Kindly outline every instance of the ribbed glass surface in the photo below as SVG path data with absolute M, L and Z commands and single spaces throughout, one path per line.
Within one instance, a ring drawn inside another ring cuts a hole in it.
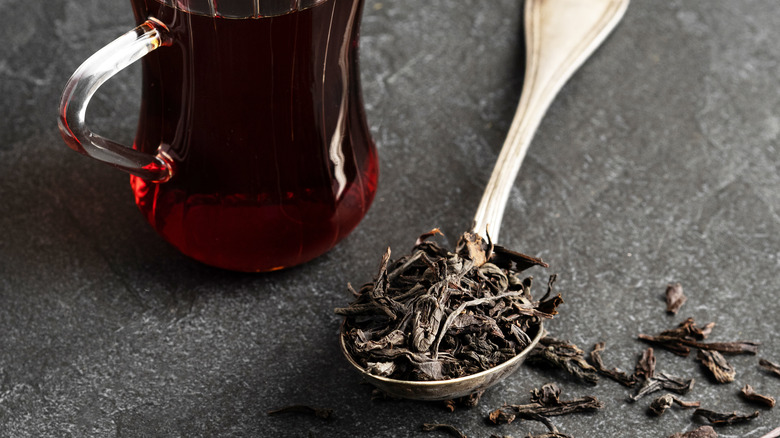
M 217 17 L 238 18 L 254 18 L 283 15 L 295 11 L 309 8 L 321 3 L 326 0 L 157 0 L 162 3 L 185 11 L 202 15 Z

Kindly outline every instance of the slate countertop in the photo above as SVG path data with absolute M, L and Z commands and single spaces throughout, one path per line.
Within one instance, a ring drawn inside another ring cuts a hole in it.
M 503 403 L 526 403 L 530 389 L 557 381 L 567 399 L 594 394 L 606 404 L 601 412 L 553 418 L 560 431 L 575 437 L 667 436 L 700 426 L 689 411 L 673 408 L 659 419 L 646 415 L 650 398 L 627 404 L 628 390 L 607 379 L 592 387 L 553 371 L 526 367 L 485 394 L 477 407 L 449 412 L 439 403 L 371 400 L 371 391 L 341 356 L 337 341 L 340 320 L 332 311 L 351 300 L 345 286 L 370 280 L 387 245 L 398 254 L 408 251 L 419 234 L 440 226 L 447 246 L 468 227 L 512 117 L 521 89 L 523 60 L 522 1 L 367 0 L 362 24 L 361 65 L 367 116 L 382 160 L 379 190 L 371 210 L 352 235 L 327 254 L 300 267 L 265 275 L 238 274 L 205 267 L 180 255 L 153 232 L 135 208 L 125 175 L 67 150 L 56 129 L 56 110 L 64 83 L 82 60 L 133 25 L 128 2 L 57 0 L 42 2 L 0 1 L 0 15 L 7 18 L 0 33 L 0 279 L 0 437 L 91 436 L 323 436 L 393 437 L 420 436 L 421 423 L 450 423 L 471 436 L 542 434 L 541 423 L 519 422 L 499 427 L 485 425 L 485 414 Z M 697 362 L 656 348 L 657 370 L 696 378 L 695 388 L 683 398 L 717 411 L 762 412 L 753 422 L 718 429 L 720 436 L 761 437 L 780 425 L 780 413 L 747 404 L 736 395 L 744 384 L 780 398 L 780 379 L 758 368 L 758 357 L 780 362 L 777 337 L 780 284 L 780 6 L 774 1 L 633 1 L 616 31 L 563 89 L 541 124 L 512 193 L 502 228 L 502 244 L 546 259 L 551 267 L 534 273 L 539 279 L 556 272 L 565 302 L 549 331 L 588 350 L 597 342 L 606 342 L 605 362 L 630 372 L 645 347 L 636 334 L 661 332 L 690 316 L 700 323 L 716 322 L 711 341 L 748 340 L 762 342 L 758 355 L 729 357 L 738 374 L 733 384 L 713 384 Z M 130 143 L 137 118 L 139 71 L 132 69 L 101 89 L 88 116 L 98 131 Z M 333 419 L 265 415 L 267 411 L 295 403 L 334 409 Z M 689 299 L 677 316 L 666 315 L 663 294 L 669 282 L 681 282 Z

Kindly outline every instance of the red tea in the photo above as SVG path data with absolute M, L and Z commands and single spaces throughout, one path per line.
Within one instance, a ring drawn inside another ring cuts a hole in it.
M 329 250 L 355 227 L 367 211 L 375 193 L 378 172 L 376 151 L 365 121 L 357 65 L 357 43 L 362 0 L 326 0 L 316 6 L 273 17 L 236 19 L 192 13 L 151 0 L 132 0 L 134 12 L 139 23 L 152 16 L 169 27 L 169 43 L 143 58 L 143 95 L 135 148 L 153 154 L 161 147 L 174 160 L 174 177 L 163 184 L 130 177 L 138 206 L 154 229 L 185 254 L 210 265 L 240 271 L 268 271 L 303 263 Z

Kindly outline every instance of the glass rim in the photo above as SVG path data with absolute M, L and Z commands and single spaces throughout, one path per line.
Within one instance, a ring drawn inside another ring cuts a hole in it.
M 158 2 L 185 12 L 217 18 L 258 18 L 278 16 L 310 8 L 323 3 L 328 0 L 155 0 Z

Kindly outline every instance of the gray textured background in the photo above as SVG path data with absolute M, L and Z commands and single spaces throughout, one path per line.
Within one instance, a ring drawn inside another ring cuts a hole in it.
M 0 0 L 0 112 L 0 437 L 85 436 L 418 436 L 421 422 L 448 422 L 474 437 L 544 431 L 539 423 L 518 423 L 494 429 L 483 424 L 484 414 L 505 402 L 524 403 L 531 388 L 556 380 L 569 398 L 594 393 L 607 404 L 602 412 L 553 419 L 562 431 L 576 437 L 666 436 L 698 426 L 688 411 L 672 409 L 659 419 L 646 416 L 648 400 L 626 404 L 627 390 L 608 380 L 592 388 L 557 374 L 526 367 L 484 396 L 479 407 L 449 413 L 439 404 L 398 401 L 370 402 L 370 392 L 341 356 L 337 344 L 339 320 L 331 310 L 350 301 L 345 282 L 362 283 L 373 275 L 385 246 L 407 252 L 417 235 L 437 225 L 446 232 L 448 245 L 469 225 L 520 95 L 523 63 L 521 1 L 367 0 L 362 29 L 361 61 L 365 103 L 381 159 L 380 187 L 374 205 L 357 230 L 331 252 L 304 266 L 269 275 L 236 274 L 205 267 L 181 256 L 158 237 L 136 211 L 125 175 L 67 150 L 57 132 L 55 117 L 62 85 L 83 59 L 133 24 L 129 4 L 120 0 Z M 780 5 L 774 0 L 704 0 L 676 1 L 634 0 L 617 31 L 562 91 L 542 123 L 514 189 L 502 228 L 502 244 L 544 257 L 552 268 L 534 273 L 539 279 L 555 271 L 566 302 L 549 330 L 588 349 L 594 342 L 607 341 L 606 362 L 630 371 L 645 345 L 635 339 L 638 332 L 656 333 L 688 317 L 717 324 L 712 340 L 760 340 L 760 356 L 780 362 L 777 328 L 780 255 L 780 68 Z M 658 370 L 695 377 L 698 383 L 687 397 L 717 411 L 753 411 L 736 394 L 745 382 L 762 392 L 780 397 L 780 380 L 758 369 L 756 356 L 736 356 L 737 382 L 727 385 L 712 384 L 695 361 L 657 350 Z M 98 131 L 130 143 L 139 96 L 137 68 L 104 86 L 90 108 L 90 124 Z M 780 424 L 778 412 L 762 409 L 761 417 L 749 424 L 718 429 L 722 436 L 759 437 Z M 266 416 L 268 410 L 295 402 L 333 408 L 335 420 Z M 690 299 L 677 317 L 664 314 L 663 291 L 670 280 L 682 282 Z

